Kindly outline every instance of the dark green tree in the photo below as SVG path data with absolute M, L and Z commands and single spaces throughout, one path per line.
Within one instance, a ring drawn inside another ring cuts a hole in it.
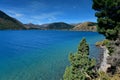
M 97 18 L 98 26 L 98 32 L 103 34 L 105 35 L 107 39 L 114 40 L 116 40 L 118 37 L 120 33 L 120 0 L 93 0 L 93 4 L 92 8 L 96 11 L 95 15 L 98 19 Z
M 95 60 L 94 59 L 90 59 L 89 56 L 89 47 L 87 43 L 86 44 L 86 39 L 82 39 L 82 42 L 81 40 L 80 44 L 78 48 L 78 51 L 74 54 L 70 54 L 69 58 L 70 62 L 70 66 L 67 67 L 64 74 L 63 79 L 66 80 L 86 80 L 88 77 L 89 79 L 93 76 L 92 75 L 94 72 L 93 67 L 94 69 L 95 64 Z
M 105 45 L 108 47 L 110 54 L 109 52 L 110 56 L 107 60 L 108 64 L 112 65 L 111 66 L 108 70 L 108 72 L 113 74 L 117 72 L 119 73 L 120 72 L 119 68 L 120 70 L 120 54 L 119 56 L 120 52 L 120 0 L 91 0 L 93 1 L 93 5 L 92 7 L 96 12 L 95 16 L 99 19 L 97 19 L 98 23 L 98 32 L 99 32 L 105 35 L 107 39 L 111 40 L 113 41 L 110 41 L 109 45 Z

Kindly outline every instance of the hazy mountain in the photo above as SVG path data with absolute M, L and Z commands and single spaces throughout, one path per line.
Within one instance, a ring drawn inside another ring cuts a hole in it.
M 33 23 L 25 24 L 25 26 L 29 29 L 36 29 L 49 30 L 68 30 L 73 28 L 75 26 L 62 22 L 55 22 L 57 23 L 52 23 L 39 25 L 31 24 Z
M 67 30 L 72 29 L 74 26 L 71 25 L 63 22 L 55 22 L 57 23 L 52 23 L 47 25 L 46 29 L 54 29 Z
M 31 23 L 27 24 L 24 24 L 24 26 L 28 29 L 41 29 L 41 25 L 38 25 Z
M 7 29 L 12 29 L 17 30 L 26 29 L 24 25 L 22 23 L 15 19 L 7 15 L 7 14 L 0 10 L 0 29 L 4 29 L 2 30 Z

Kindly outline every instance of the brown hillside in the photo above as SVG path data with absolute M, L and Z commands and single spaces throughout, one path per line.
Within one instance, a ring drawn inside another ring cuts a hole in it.
M 74 27 L 73 30 L 88 31 L 96 31 L 97 30 L 96 27 L 97 24 L 92 22 L 85 22 L 80 24 L 79 24 Z

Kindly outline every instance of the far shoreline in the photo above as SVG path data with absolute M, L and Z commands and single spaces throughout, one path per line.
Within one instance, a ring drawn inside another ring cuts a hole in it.
M 80 32 L 98 32 L 96 31 L 84 30 L 66 30 L 62 29 L 64 30 L 54 29 L 46 29 L 48 30 L 40 29 L 19 29 L 21 30 L 17 29 L 19 30 L 13 29 L 1 29 L 0 31 L 29 31 L 33 30 L 42 31 L 67 31 Z

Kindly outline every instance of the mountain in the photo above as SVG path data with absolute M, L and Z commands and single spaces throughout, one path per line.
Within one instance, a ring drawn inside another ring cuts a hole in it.
M 90 22 L 83 22 L 85 23 L 81 23 L 76 25 L 75 26 L 72 30 L 77 30 L 80 31 L 78 30 L 83 31 L 97 31 L 97 26 L 96 28 L 97 24 L 98 23 Z
M 7 14 L 0 10 L 0 30 L 9 29 L 15 30 L 28 29 L 33 29 L 48 30 L 73 30 L 88 31 L 96 31 L 96 26 L 97 24 L 93 22 L 87 22 L 75 24 L 69 24 L 62 22 L 49 23 L 49 24 L 36 25 L 31 23 L 27 24 L 23 24 L 19 21 L 14 18 L 11 17 L 7 15 Z
M 19 21 L 7 15 L 7 14 L 0 10 L 0 30 L 8 29 L 17 30 L 26 29 L 26 27 Z
M 52 23 L 39 25 L 31 24 L 33 23 L 25 24 L 25 26 L 29 29 L 35 29 L 48 30 L 68 30 L 73 28 L 75 26 L 62 22 L 54 22 L 56 23 Z
M 69 24 L 62 22 L 56 22 L 54 23 L 44 24 L 40 25 L 32 24 L 33 23 L 25 24 L 25 26 L 29 29 L 34 29 L 47 30 L 69 30 L 82 31 L 97 31 L 97 27 L 96 29 L 97 23 L 91 22 L 77 23 L 76 25 L 75 23 Z
M 55 22 L 57 23 L 52 23 L 47 25 L 46 28 L 46 29 L 50 29 L 61 30 L 68 30 L 73 28 L 74 26 L 71 25 L 63 22 Z
M 24 24 L 24 26 L 28 29 L 41 29 L 41 25 L 38 25 L 31 23 L 27 24 Z

